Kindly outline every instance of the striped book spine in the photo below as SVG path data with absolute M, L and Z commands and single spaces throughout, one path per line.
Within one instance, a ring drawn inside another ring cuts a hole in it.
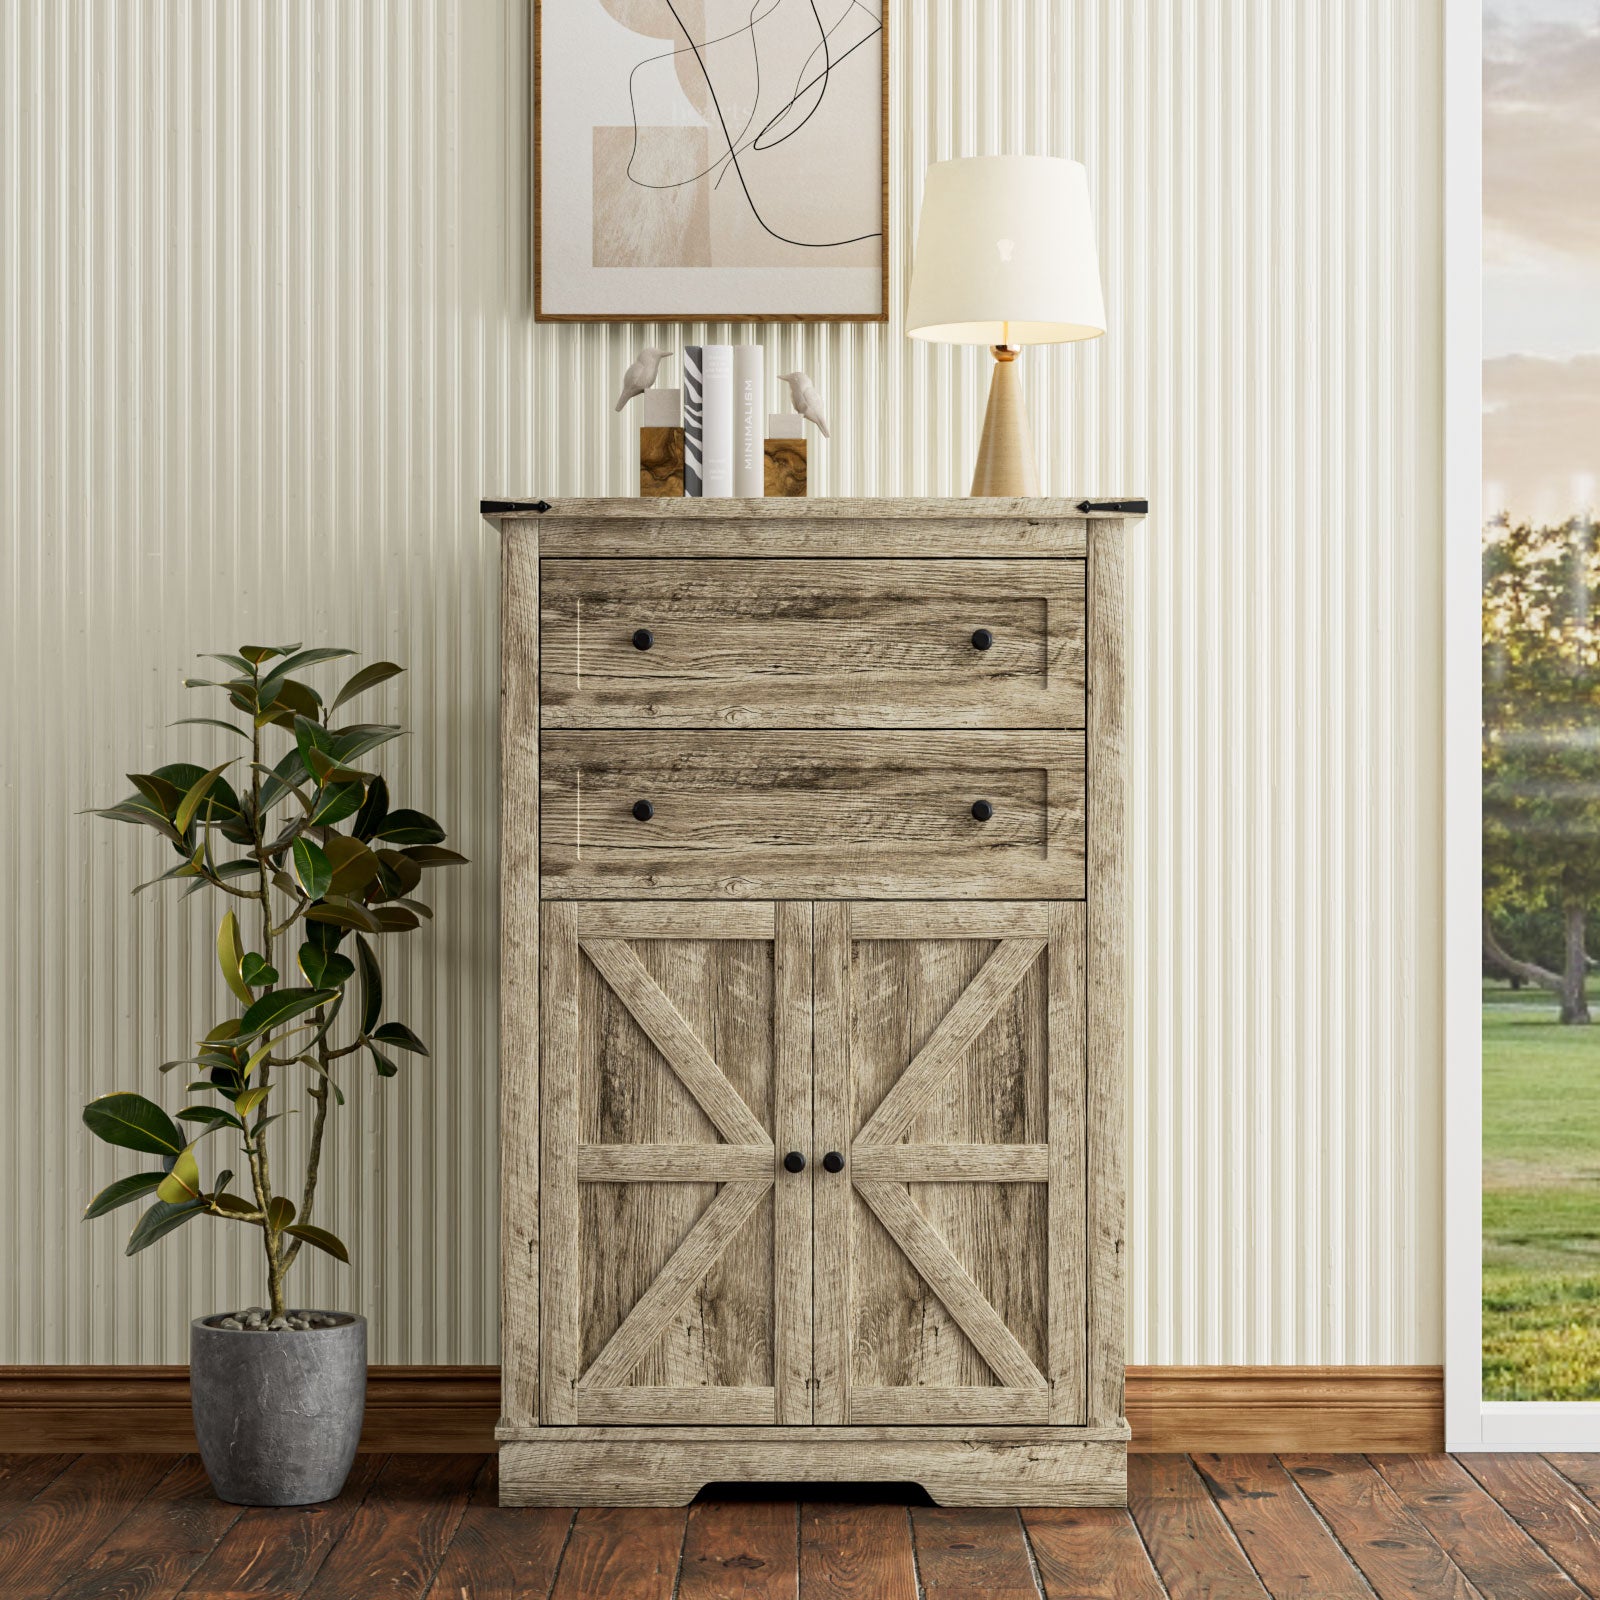
M 684 496 L 699 497 L 703 496 L 703 347 L 686 345 L 684 349 L 683 390 L 684 464 Z

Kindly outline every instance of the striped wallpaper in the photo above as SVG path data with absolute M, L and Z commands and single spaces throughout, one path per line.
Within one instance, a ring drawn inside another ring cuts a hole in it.
M 1440 0 L 892 0 L 892 322 L 887 326 L 537 326 L 532 319 L 528 0 L 0 0 L 0 757 L 0 1204 L 8 1221 L 0 1282 L 0 1363 L 182 1360 L 188 1316 L 258 1297 L 249 1239 L 193 1227 L 131 1262 L 120 1253 L 130 1215 L 80 1225 L 82 1203 L 123 1164 L 79 1126 L 81 1101 L 113 1087 L 143 1087 L 214 999 L 209 902 L 129 897 L 160 856 L 148 837 L 82 816 L 155 758 L 220 758 L 201 729 L 158 730 L 200 709 L 178 685 L 194 654 L 261 635 L 340 643 L 408 664 L 381 706 L 415 730 L 387 763 L 394 790 L 445 820 L 473 867 L 439 879 L 438 920 L 391 969 L 407 1018 L 435 1049 L 391 1084 L 360 1079 L 339 1121 L 324 1194 L 357 1264 L 306 1264 L 301 1299 L 367 1310 L 377 1361 L 472 1362 L 495 1359 L 495 537 L 474 510 L 481 493 L 628 493 L 632 435 L 610 408 L 617 376 L 639 343 L 762 338 L 772 372 L 803 366 L 828 399 L 835 439 L 813 453 L 818 493 L 960 494 L 976 443 L 988 357 L 904 340 L 898 319 L 923 168 L 953 153 L 1062 152 L 1089 165 L 1112 331 L 1096 344 L 1028 352 L 1023 365 L 1047 493 L 1149 493 L 1153 515 L 1133 537 L 1131 1360 L 1151 1362 L 1428 1362 L 1441 1350 L 1439 1166 Z

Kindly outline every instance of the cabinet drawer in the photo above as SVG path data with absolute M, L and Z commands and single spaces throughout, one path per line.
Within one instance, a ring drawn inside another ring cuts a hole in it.
M 545 727 L 990 727 L 1076 728 L 1084 726 L 1084 563 L 1079 560 L 560 560 L 541 563 L 541 714 Z
M 555 732 L 541 739 L 541 867 L 544 898 L 821 898 L 932 897 L 1079 899 L 1084 891 L 1084 740 L 1080 733 L 650 732 Z M 986 821 L 972 814 L 980 800 L 993 809 Z

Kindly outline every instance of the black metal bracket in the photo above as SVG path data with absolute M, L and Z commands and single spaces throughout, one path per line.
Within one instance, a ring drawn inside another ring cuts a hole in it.
M 542 499 L 536 502 L 518 501 L 484 500 L 480 501 L 480 513 L 485 516 L 499 515 L 532 511 L 541 514 L 552 509 L 548 502 Z
M 1086 499 L 1077 503 L 1077 509 L 1084 513 L 1117 513 L 1131 515 L 1144 515 L 1148 513 L 1148 501 L 1143 499 L 1115 500 L 1097 501 Z

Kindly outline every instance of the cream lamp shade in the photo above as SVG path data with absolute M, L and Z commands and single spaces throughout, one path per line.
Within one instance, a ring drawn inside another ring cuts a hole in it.
M 1037 495 L 1037 472 L 1013 363 L 1021 345 L 1077 341 L 1101 336 L 1106 327 L 1086 169 L 1076 161 L 1053 157 L 997 156 L 954 159 L 934 164 L 927 171 L 907 308 L 907 335 L 928 341 L 990 345 L 996 361 L 972 494 Z

